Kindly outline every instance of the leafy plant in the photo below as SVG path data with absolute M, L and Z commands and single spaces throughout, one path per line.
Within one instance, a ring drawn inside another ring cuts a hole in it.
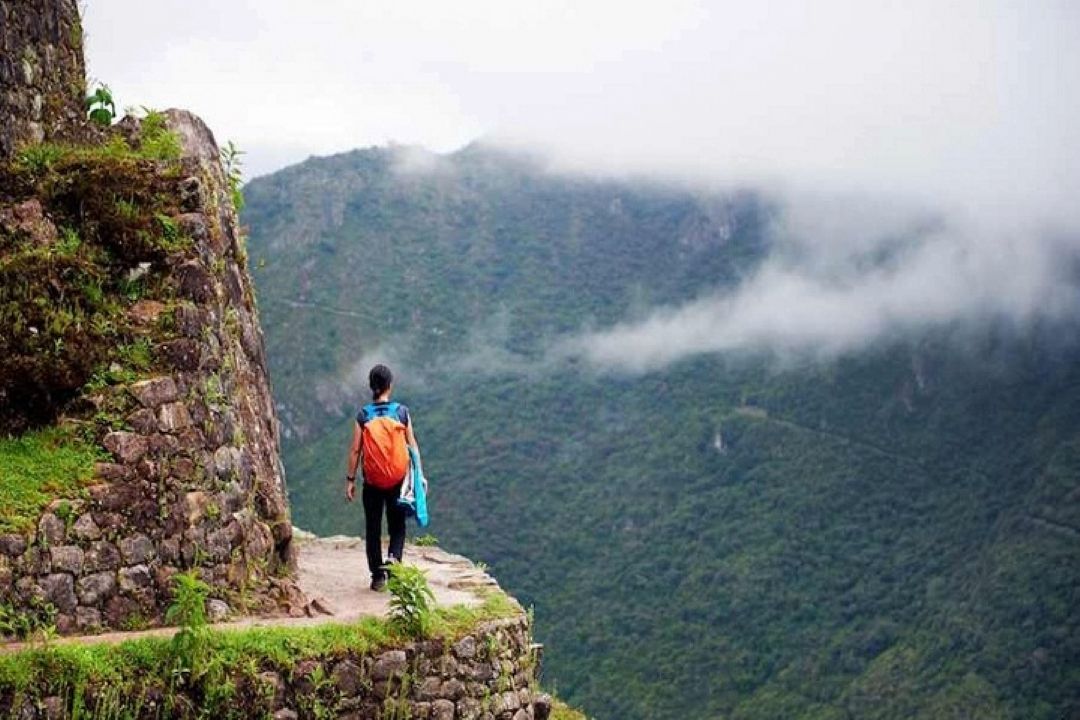
M 162 247 L 168 251 L 174 251 L 184 249 L 190 245 L 190 240 L 184 236 L 175 220 L 168 216 L 162 213 L 156 213 L 155 219 L 159 226 L 160 230 L 160 242 Z
M 434 535 L 429 533 L 413 538 L 412 543 L 417 546 L 437 546 L 439 542 L 438 538 Z
M 143 107 L 146 114 L 140 125 L 140 151 L 143 156 L 153 159 L 165 161 L 174 161 L 179 159 L 182 153 L 182 148 L 179 136 L 174 132 L 168 129 L 166 116 L 162 112 Z
M 186 627 L 202 627 L 208 624 L 206 612 L 206 601 L 210 592 L 210 587 L 198 577 L 197 570 L 192 570 L 174 575 L 173 601 L 167 609 L 165 618 L 168 623 L 176 624 Z
M 141 338 L 133 342 L 120 346 L 117 350 L 118 360 L 123 364 L 137 370 L 147 370 L 151 365 L 153 361 L 153 352 L 152 343 L 149 338 Z
M 210 592 L 210 586 L 198 578 L 196 569 L 174 575 L 174 600 L 166 612 L 165 619 L 167 623 L 177 624 L 181 626 L 172 639 L 171 646 L 174 664 L 174 673 L 181 678 L 194 676 L 204 664 L 204 660 L 209 650 L 210 631 L 206 610 L 206 601 Z
M 388 568 L 389 576 L 387 587 L 391 596 L 390 603 L 390 613 L 392 621 L 406 634 L 415 637 L 423 637 L 429 631 L 432 620 L 432 610 L 434 603 L 434 595 L 422 570 L 415 566 L 398 563 L 392 563 Z
M 60 227 L 60 237 L 57 243 L 57 251 L 61 254 L 67 256 L 72 256 L 77 252 L 81 244 L 81 239 L 77 230 L 69 227 Z
M 107 85 L 102 84 L 97 87 L 94 93 L 87 97 L 85 102 L 89 119 L 102 127 L 107 127 L 111 125 L 116 115 L 116 106 L 111 91 Z
M 53 605 L 38 598 L 34 598 L 30 601 L 29 608 L 16 609 L 6 604 L 0 604 L 0 637 L 13 637 L 20 640 L 24 640 L 37 636 L 47 640 L 55 634 L 55 619 L 58 611 Z
M 40 174 L 48 170 L 61 158 L 65 155 L 65 150 L 62 146 L 51 143 L 41 143 L 23 148 L 16 156 L 16 164 L 35 174 Z
M 243 178 L 241 155 L 246 153 L 241 150 L 230 140 L 220 150 L 221 160 L 235 210 L 239 212 L 243 209 L 245 202 L 242 190 Z

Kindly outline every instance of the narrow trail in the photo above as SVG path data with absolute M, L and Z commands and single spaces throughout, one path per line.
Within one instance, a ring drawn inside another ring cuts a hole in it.
M 309 617 L 245 617 L 212 625 L 216 629 L 230 630 L 258 627 L 294 627 L 355 621 L 366 616 L 385 616 L 389 608 L 389 593 L 369 590 L 370 576 L 367 568 L 363 539 L 344 536 L 317 538 L 306 533 L 298 533 L 299 566 L 298 579 L 301 588 L 309 600 Z M 433 547 L 406 545 L 404 562 L 417 566 L 423 570 L 434 593 L 437 606 L 461 605 L 474 606 L 482 604 L 482 590 L 498 587 L 495 580 L 477 567 L 467 558 Z M 149 630 L 66 636 L 50 640 L 50 644 L 117 644 L 129 640 L 147 637 L 171 637 L 178 629 L 174 627 L 158 627 Z M 11 642 L 0 645 L 0 652 L 13 652 L 31 647 L 41 647 L 41 642 Z
M 1027 513 L 1024 517 L 1035 526 L 1059 535 L 1067 537 L 1073 540 L 1080 540 L 1080 529 L 1039 516 Z
M 741 413 L 760 420 L 794 430 L 812 434 L 833 440 L 842 444 L 864 449 L 874 453 L 915 467 L 925 474 L 930 474 L 930 470 L 921 462 L 911 457 L 862 440 L 858 440 L 842 434 L 809 426 L 796 422 L 771 416 L 766 413 L 753 413 L 746 412 Z
M 275 298 L 264 296 L 260 296 L 260 301 L 265 302 L 276 303 L 285 305 L 295 309 L 309 309 L 344 316 L 362 319 L 372 319 L 373 313 L 365 313 L 312 302 L 279 298 Z

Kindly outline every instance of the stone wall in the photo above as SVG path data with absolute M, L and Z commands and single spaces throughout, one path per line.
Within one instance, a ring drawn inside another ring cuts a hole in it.
M 76 0 L 0 0 L 0 159 L 8 157 L 23 143 L 62 138 L 74 133 L 85 117 L 84 102 L 86 91 L 82 46 L 82 31 Z
M 374 720 L 384 718 L 407 718 L 414 720 L 547 720 L 553 700 L 537 690 L 538 656 L 526 617 L 520 616 L 480 623 L 470 634 L 452 642 L 439 639 L 415 642 L 370 653 L 346 651 L 298 660 L 288 667 L 262 664 L 230 677 L 233 689 L 229 717 L 268 717 L 280 720 L 332 717 L 342 720 Z M 123 710 L 131 717 L 201 717 L 206 709 L 197 689 L 170 681 L 165 671 L 139 679 L 134 688 L 128 687 Z M 27 720 L 68 717 L 74 698 L 50 693 L 45 677 L 18 697 L 0 684 L 0 709 Z M 86 714 L 96 716 L 98 697 L 104 704 L 110 697 L 104 688 L 91 685 L 81 689 Z M 239 662 L 231 671 L 240 671 Z
M 270 711 L 276 719 L 318 716 L 319 708 L 347 720 L 374 720 L 385 717 L 442 720 L 458 718 L 486 720 L 529 720 L 546 718 L 551 701 L 536 691 L 536 656 L 531 645 L 528 625 L 523 617 L 483 623 L 475 632 L 450 645 L 438 640 L 420 642 L 373 655 L 302 660 L 288 676 L 270 671 L 261 677 L 274 690 L 271 698 L 260 710 Z M 329 678 L 320 691 L 312 681 L 314 677 Z
M 36 534 L 0 536 L 0 600 L 28 613 L 48 602 L 59 612 L 55 625 L 61 633 L 158 623 L 172 599 L 172 576 L 192 567 L 213 587 L 215 614 L 297 609 L 304 601 L 290 576 L 295 565 L 291 525 L 278 443 L 278 427 L 267 376 L 263 344 L 243 244 L 213 136 L 200 119 L 184 111 L 167 111 L 168 125 L 183 141 L 183 160 L 167 168 L 146 167 L 180 200 L 171 222 L 192 241 L 188 250 L 170 255 L 164 266 L 141 269 L 168 278 L 173 296 L 141 299 L 128 310 L 134 323 L 146 327 L 157 369 L 154 375 L 83 400 L 123 408 L 125 429 L 106 433 L 100 442 L 112 461 L 97 464 L 96 481 L 82 498 L 57 498 L 37 522 Z M 125 120 L 124 131 L 137 136 L 139 123 Z

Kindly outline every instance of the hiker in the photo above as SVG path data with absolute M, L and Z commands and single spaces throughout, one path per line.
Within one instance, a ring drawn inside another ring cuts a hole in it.
M 356 473 L 359 466 L 363 479 L 362 496 L 365 518 L 366 555 L 371 576 L 371 589 L 378 591 L 385 587 L 388 565 L 402 560 L 406 529 L 406 512 L 397 502 L 403 481 L 409 470 L 409 446 L 419 453 L 408 410 L 405 405 L 391 401 L 393 374 L 387 366 L 380 364 L 371 369 L 368 380 L 374 402 L 363 407 L 357 415 L 348 461 L 346 480 L 346 499 L 353 502 L 356 490 Z M 383 559 L 381 540 L 383 511 L 385 507 L 390 539 L 387 557 Z

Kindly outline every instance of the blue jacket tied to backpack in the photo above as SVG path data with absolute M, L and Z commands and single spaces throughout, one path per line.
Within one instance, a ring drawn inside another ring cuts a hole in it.
M 410 444 L 408 448 L 409 458 L 409 470 L 406 474 L 397 503 L 407 514 L 415 517 L 419 526 L 423 528 L 428 526 L 429 520 L 426 498 L 427 488 L 427 482 L 424 476 L 419 456 L 416 450 Z

